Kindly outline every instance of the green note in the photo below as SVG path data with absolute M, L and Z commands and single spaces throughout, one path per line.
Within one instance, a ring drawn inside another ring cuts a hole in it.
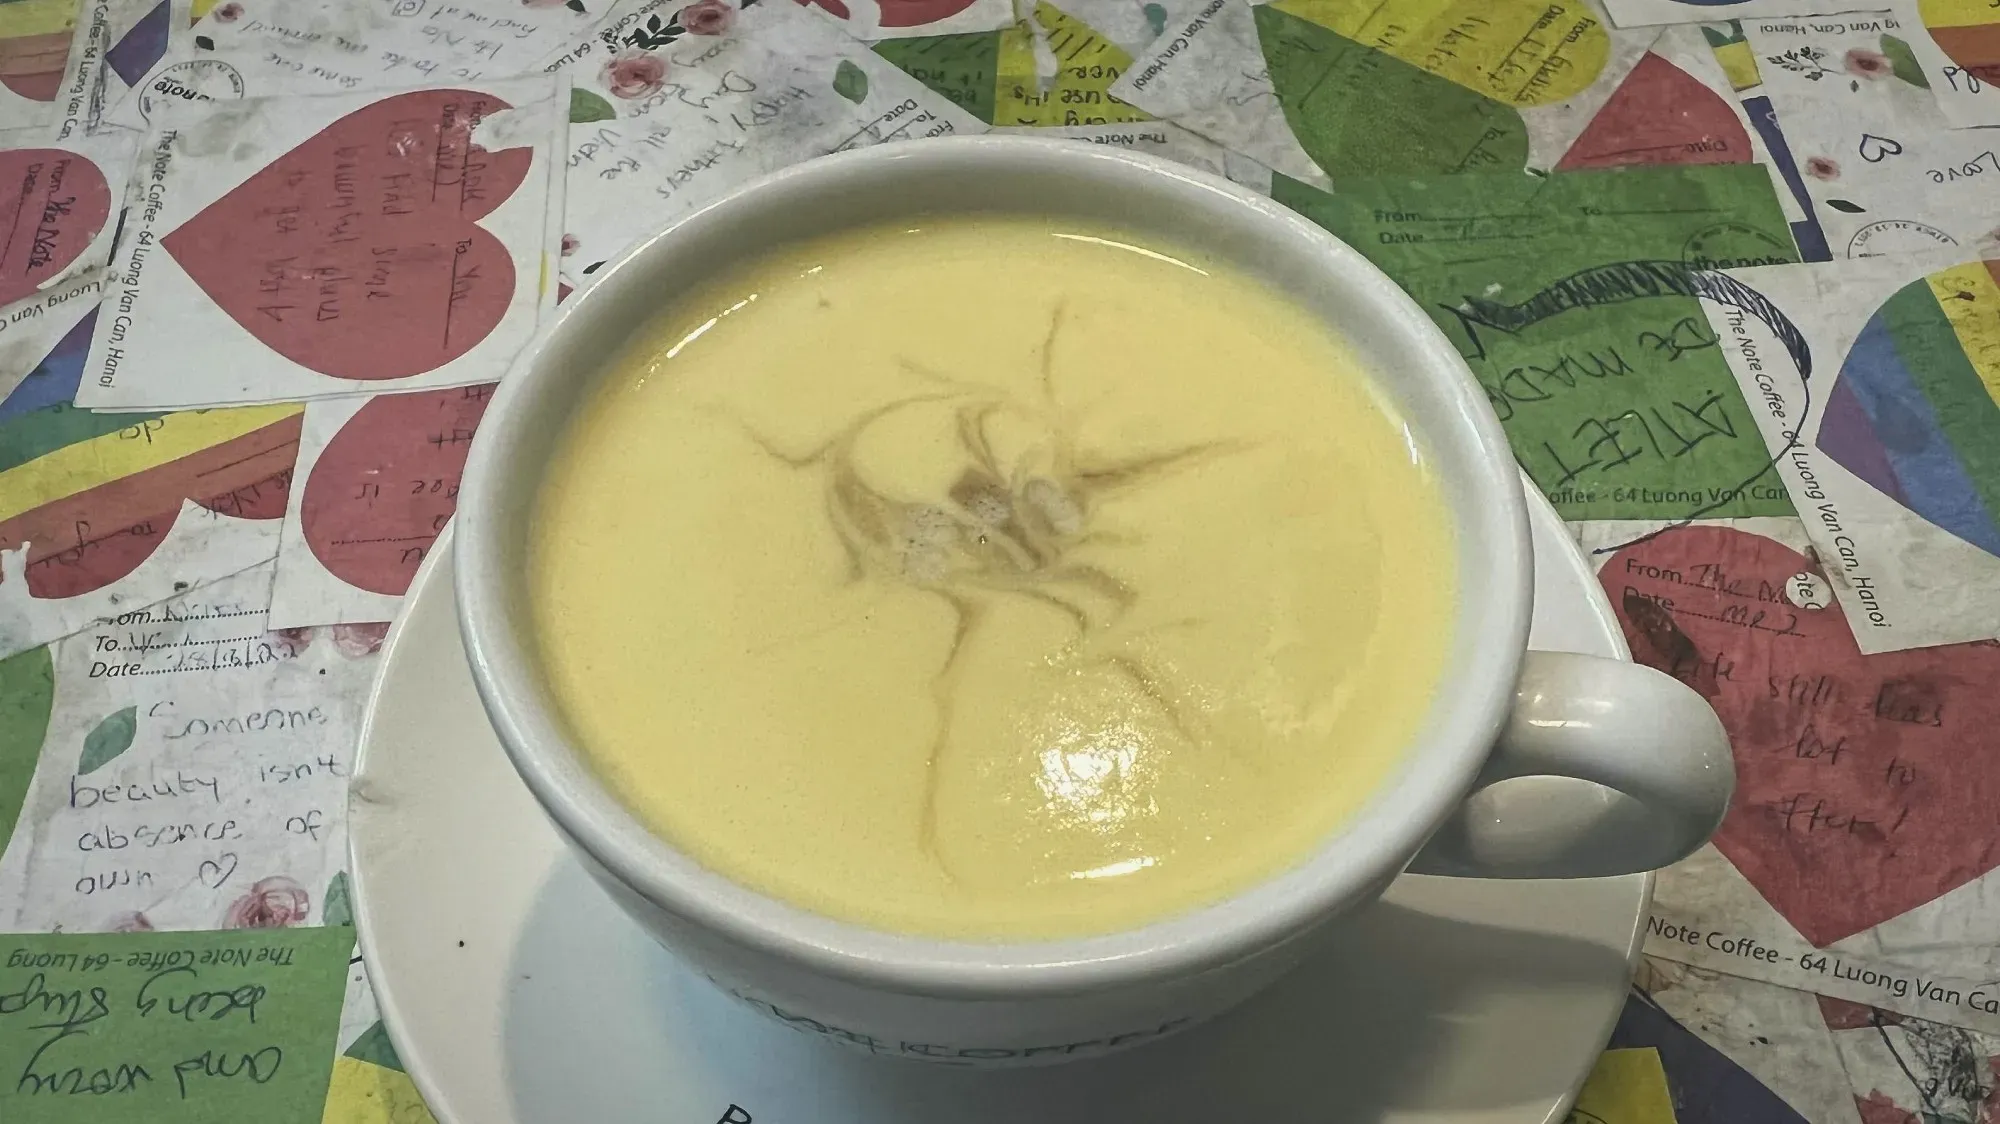
M 340 927 L 219 932 L 0 936 L 0 1121 L 19 1124 L 319 1124 L 330 1076 L 353 931 Z
M 877 54 L 986 123 L 993 123 L 1000 40 L 998 31 L 885 40 L 872 46 Z
M 1339 184 L 1369 176 L 1520 170 L 1526 166 L 1530 137 L 1516 109 L 1268 4 L 1254 7 L 1255 22 L 1273 86 L 1290 129 L 1304 151 Z
M 5 853 L 41 753 L 54 702 L 54 678 L 52 646 L 43 646 L 0 660 L 0 855 Z
M 1791 515 L 1793 509 L 1692 287 L 1695 270 L 1798 261 L 1795 246 L 1765 169 L 1754 164 L 1526 175 L 1471 175 L 1344 181 L 1336 197 L 1278 176 L 1273 195 L 1353 245 L 1410 292 L 1466 358 L 1507 430 L 1517 458 L 1566 519 L 1669 519 Z

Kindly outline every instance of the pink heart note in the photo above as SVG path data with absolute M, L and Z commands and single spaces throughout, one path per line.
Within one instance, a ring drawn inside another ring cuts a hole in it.
M 441 391 L 381 396 L 362 406 L 329 441 L 311 468 L 301 500 L 301 531 L 310 549 L 329 572 L 351 586 L 381 594 L 400 595 L 406 591 L 419 565 L 453 513 L 470 442 L 495 388 L 489 384 Z
M 0 306 L 27 297 L 74 262 L 102 230 L 110 212 L 111 195 L 102 171 L 86 157 L 59 149 L 20 149 L 0 152 L 0 214 L 10 216 L 0 250 Z
M 522 146 L 489 153 L 470 139 L 480 120 L 512 107 L 501 99 L 463 89 L 411 91 L 386 98 L 337 120 L 262 169 L 164 238 L 161 242 L 199 286 L 240 325 L 281 355 L 311 370 L 342 378 L 370 380 L 402 378 L 431 371 L 467 353 L 496 328 L 515 295 L 515 271 L 507 246 L 476 223 L 519 189 L 530 169 L 534 150 Z
M 1616 553 L 1600 572 L 1637 661 L 1675 675 L 1707 696 L 1732 737 L 1738 788 L 1715 844 L 1773 907 L 1819 948 L 1882 923 L 1983 875 L 2000 863 L 1993 832 L 2000 801 L 2000 644 L 1984 642 L 1863 656 L 1837 602 L 1816 611 L 1795 606 L 1786 595 L 1793 575 L 1820 573 L 1818 565 L 1782 544 L 1731 528 L 1700 526 L 1675 529 Z

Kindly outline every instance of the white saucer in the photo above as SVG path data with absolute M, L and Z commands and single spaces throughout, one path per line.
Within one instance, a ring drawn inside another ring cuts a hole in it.
M 356 764 L 350 826 L 357 923 L 370 978 L 400 1056 L 441 1124 L 707 1124 L 724 1119 L 762 1124 L 1213 1124 L 1218 1121 L 1402 1121 L 1543 1123 L 1560 1117 L 1607 1037 L 1625 996 L 1651 886 L 1648 876 L 1569 882 L 1491 882 L 1406 877 L 1344 930 L 1336 947 L 1245 1007 L 1204 1028 L 1112 1058 L 1031 1071 L 964 1071 L 851 1053 L 768 1021 L 721 995 L 630 924 L 569 857 L 509 765 L 477 702 L 456 629 L 450 549 L 433 550 L 388 641 Z M 1602 592 L 1550 507 L 1536 504 L 1537 647 L 1623 656 L 1625 648 Z

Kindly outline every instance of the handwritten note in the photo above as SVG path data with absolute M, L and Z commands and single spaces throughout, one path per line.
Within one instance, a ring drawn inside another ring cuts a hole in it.
M 130 191 L 137 202 L 124 227 L 78 404 L 96 408 L 157 408 L 258 402 L 496 381 L 555 296 L 544 283 L 544 262 L 553 255 L 550 214 L 562 192 L 550 183 L 566 111 L 557 80 L 543 77 L 398 93 L 269 99 L 192 109 L 146 137 Z M 180 357 L 197 351 L 205 361 L 190 366 Z
M 334 1057 L 333 1041 L 352 933 L 326 930 L 0 937 L 0 1118 L 61 1124 L 204 1124 L 253 1120 L 261 1124 L 317 1124 Z
M 1715 18 L 1719 13 L 1709 10 L 1718 7 L 1712 0 L 1604 0 L 1604 6 L 1614 24 L 1625 28 L 1669 24 L 1684 24 Z M 1772 18 L 1806 14 L 1847 12 L 1855 10 L 1855 0 L 1730 0 L 1724 11 L 1730 19 Z
M 578 42 L 554 66 L 573 77 L 563 249 L 563 277 L 578 287 L 633 240 L 754 177 L 826 153 L 880 143 L 985 131 L 982 123 L 819 18 L 788 3 L 761 3 L 740 11 L 724 6 L 693 28 L 673 22 L 677 0 L 649 0 Z
M 272 572 L 268 564 L 186 596 L 123 614 L 56 645 L 51 680 L 21 679 L 19 692 L 52 692 L 40 757 L 13 842 L 0 861 L 0 923 L 14 929 L 75 931 L 267 927 L 346 920 L 344 792 L 362 705 L 385 629 L 376 625 L 266 632 L 263 625 Z
M 1802 174 L 1800 179 L 1835 255 L 1850 257 L 1919 252 L 1991 242 L 2000 222 L 2000 129 L 1953 129 L 1940 110 L 1909 43 L 1922 29 L 1907 28 L 1890 15 L 1859 13 L 1836 17 L 1744 21 L 1744 32 L 1759 61 L 1765 89 Z
M 34 343 L 16 333 L 42 331 L 61 334 L 0 404 L 0 658 L 71 634 L 99 619 L 200 587 L 273 557 L 300 424 L 297 406 L 256 407 L 230 411 L 120 414 L 94 413 L 72 405 L 96 315 L 82 299 L 39 319 L 0 331 L 0 355 L 11 341 Z
M 56 99 L 62 116 L 58 128 L 61 137 L 97 134 L 109 123 L 108 115 L 127 101 L 133 86 L 167 54 L 189 44 L 193 19 L 192 0 L 82 0 L 78 6 L 76 32 L 67 69 Z M 214 6 L 214 0 L 202 0 L 205 6 Z
M 607 6 L 600 0 L 570 3 L 483 3 L 452 0 L 357 0 L 335 6 L 307 3 L 218 4 L 163 58 L 157 55 L 127 77 L 134 95 L 116 102 L 109 119 L 120 126 L 142 130 L 179 107 L 202 102 L 283 95 L 320 94 L 479 82 L 523 74 L 538 68 L 549 55 L 604 16 Z
M 1994 454 L 2000 419 L 1990 388 L 2000 384 L 2000 282 L 1995 264 L 1946 252 L 1739 270 L 1732 277 L 1762 295 L 1798 332 L 1787 342 L 1762 320 L 1710 303 L 1707 316 L 1765 442 L 1787 484 L 1863 652 L 1877 653 L 2000 636 L 2000 608 L 1991 593 L 2000 577 L 2000 477 Z
M 495 387 L 482 386 L 311 403 L 307 406 L 297 470 L 300 481 L 287 508 L 269 619 L 272 628 L 390 620 L 417 570 L 455 510 L 462 471 L 479 421 Z
M 1108 92 L 1120 99 L 1206 136 L 1304 182 L 1324 185 L 1362 176 L 1543 169 L 1554 166 L 1640 59 L 1652 35 L 1607 29 L 1589 6 L 1571 2 L 1440 3 L 1287 0 L 1254 6 L 1242 0 L 1207 0 L 1146 48 Z
M 1993 43 L 1994 10 L 1987 0 L 1892 0 L 1882 6 L 1910 33 L 1907 37 L 1915 65 L 1922 70 L 1942 112 L 1957 128 L 2000 125 L 2000 65 L 1996 65 Z
M 1647 947 L 1657 954 L 1791 986 L 1888 1004 L 1913 1014 L 2000 1029 L 2000 990 L 1977 985 L 2000 968 L 1989 934 L 2000 921 L 1994 890 L 2000 879 L 1983 831 L 2000 786 L 2000 646 L 1995 641 L 1865 656 L 1856 646 L 1848 615 L 1828 594 L 1827 569 L 1802 549 L 1794 523 L 1791 543 L 1727 525 L 1679 527 L 1603 555 L 1600 575 L 1637 661 L 1674 675 L 1706 697 L 1729 731 L 1737 772 L 1735 797 L 1711 847 L 1660 877 Z
M 1271 171 L 1250 158 L 1223 148 L 1177 126 L 1163 122 L 1153 121 L 1126 124 L 1008 128 L 995 131 L 1077 141 L 1128 149 L 1171 160 L 1228 178 L 1255 191 L 1267 193 L 1271 190 Z
M 1785 514 L 1792 510 L 1692 287 L 1695 272 L 1727 265 L 1796 260 L 1787 225 L 1764 169 L 1750 164 L 1576 173 L 1544 179 L 1517 175 L 1358 181 L 1332 197 L 1280 177 L 1273 194 L 1362 250 L 1412 294 L 1466 356 L 1506 428 L 1522 465 L 1568 519 L 1671 518 Z

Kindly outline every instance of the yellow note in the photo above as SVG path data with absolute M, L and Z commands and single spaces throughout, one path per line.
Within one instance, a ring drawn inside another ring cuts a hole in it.
M 0 521 L 103 484 L 153 468 L 250 433 L 303 411 L 298 403 L 267 406 L 178 412 L 64 447 L 0 473 Z
M 2000 11 L 1996 11 L 1991 0 L 1918 0 L 1918 10 L 1923 23 L 1928 27 L 1956 27 L 1985 25 L 2000 22 Z
M 15 0 L 0 7 L 0 38 L 11 39 L 67 32 L 73 28 L 76 5 L 68 0 Z
M 1607 1050 L 1599 1059 L 1579 1093 L 1568 1124 L 1677 1124 L 1664 1071 L 1657 1049 L 1645 1048 Z
M 1610 40 L 1602 23 L 1582 0 L 1280 0 L 1277 9 L 1320 25 L 1504 104 L 1524 108 L 1561 102 L 1588 88 L 1602 71 L 1610 55 Z
M 1981 261 L 1956 266 L 1929 275 L 1926 280 L 1953 329 L 1967 357 L 1990 397 L 2000 405 L 2000 287 L 1988 266 Z
M 1749 89 L 1762 84 L 1756 58 L 1747 41 L 1739 40 L 1713 49 L 1713 54 L 1736 92 Z
M 434 1118 L 406 1073 L 345 1056 L 335 1060 L 321 1124 L 435 1124 Z
M 1005 126 L 1053 126 L 1148 121 L 1150 114 L 1110 96 L 1107 90 L 1131 64 L 1131 55 L 1099 35 L 1092 27 L 1046 3 L 1037 3 L 1034 18 L 1045 31 L 1059 67 L 1053 85 L 1045 94 L 1039 90 L 1031 31 L 1024 21 L 999 33 L 994 124 Z

